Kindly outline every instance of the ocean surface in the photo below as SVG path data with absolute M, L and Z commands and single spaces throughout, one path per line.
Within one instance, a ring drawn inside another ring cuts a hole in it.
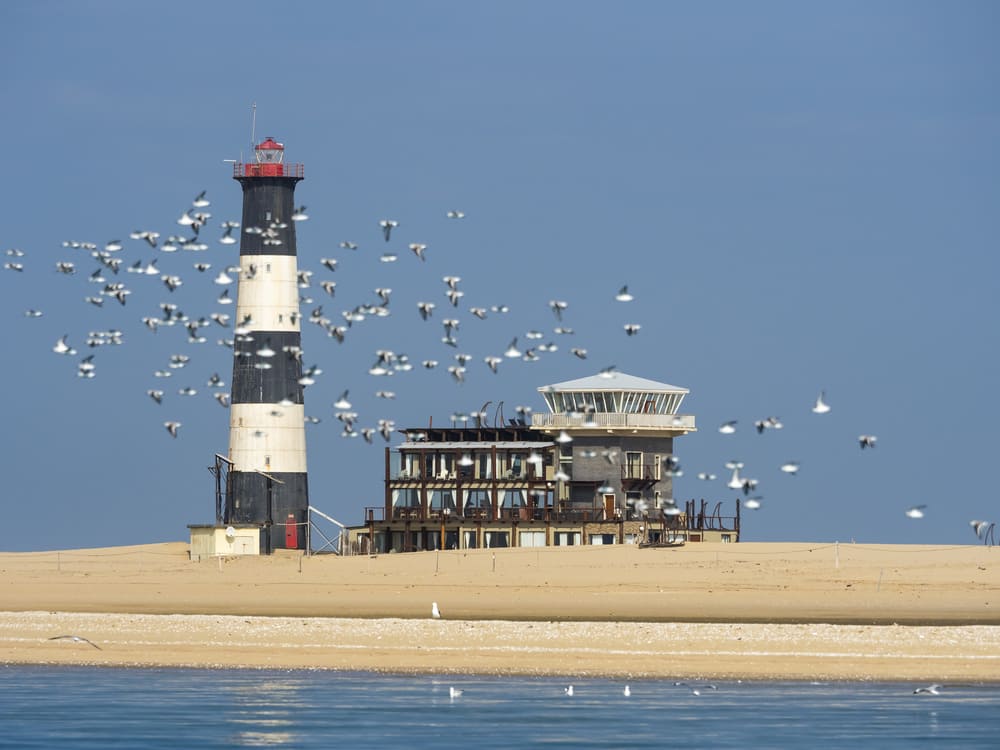
M 148 669 L 0 666 L 0 748 L 215 748 L 281 746 L 293 748 L 477 748 L 575 747 L 638 748 L 688 747 L 735 748 L 1000 748 L 1000 684 L 946 684 L 937 695 L 913 693 L 924 684 L 891 683 L 717 682 L 632 681 L 628 697 L 622 680 L 586 679 L 573 681 L 573 696 L 566 693 L 570 681 L 550 678 L 395 676 L 350 672 L 308 671 Z M 462 693 L 452 698 L 451 687 Z

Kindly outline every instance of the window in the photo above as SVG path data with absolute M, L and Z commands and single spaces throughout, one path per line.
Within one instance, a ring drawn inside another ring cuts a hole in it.
M 465 492 L 464 516 L 469 517 L 473 517 L 479 514 L 489 515 L 492 504 L 490 498 L 489 491 L 484 489 L 472 489 Z
M 477 453 L 475 458 L 476 470 L 476 477 L 486 479 L 492 478 L 492 455 L 489 453 Z
M 392 497 L 393 507 L 400 508 L 418 508 L 421 506 L 419 489 L 414 488 L 402 489 L 393 490 Z
M 545 547 L 545 531 L 521 531 L 519 534 L 518 543 L 520 547 Z
M 508 458 L 508 469 L 506 474 L 506 478 L 513 479 L 523 478 L 524 474 L 523 469 L 523 456 L 520 454 L 511 454 Z
M 518 508 L 526 505 L 526 490 L 514 490 L 508 489 L 503 492 L 501 503 L 501 508 Z
M 485 548 L 504 548 L 509 547 L 509 532 L 484 531 L 483 535 Z
M 642 478 L 642 452 L 626 452 L 626 476 L 629 478 Z

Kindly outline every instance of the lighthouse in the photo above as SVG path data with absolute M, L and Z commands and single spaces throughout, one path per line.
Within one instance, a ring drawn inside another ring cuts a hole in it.
M 234 323 L 234 357 L 230 406 L 229 471 L 225 493 L 225 523 L 261 527 L 261 551 L 305 548 L 308 498 L 299 301 L 294 195 L 296 184 L 304 178 L 303 164 L 285 164 L 283 144 L 269 137 L 254 147 L 254 162 L 234 164 L 234 177 L 242 186 L 243 198 L 238 287 Z

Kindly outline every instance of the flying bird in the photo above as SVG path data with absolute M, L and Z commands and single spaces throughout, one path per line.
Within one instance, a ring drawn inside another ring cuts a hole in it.
M 84 637 L 76 635 L 61 635 L 57 636 L 49 637 L 48 640 L 68 640 L 77 643 L 85 643 L 99 650 L 103 650 L 99 646 L 88 639 Z
M 860 448 L 863 450 L 867 448 L 874 448 L 877 440 L 877 437 L 873 435 L 860 435 L 858 439 L 860 444 Z
M 386 242 L 390 242 L 391 233 L 394 228 L 398 226 L 398 222 L 390 219 L 384 219 L 379 222 L 379 224 L 382 229 L 384 238 Z
M 616 300 L 620 302 L 628 302 L 633 300 L 635 298 L 628 291 L 627 285 L 621 287 L 615 297 Z
M 736 428 L 737 420 L 734 420 L 723 423 L 718 429 L 718 431 L 723 434 L 732 434 L 736 432 Z
M 924 517 L 924 509 L 928 506 L 924 505 L 911 506 L 906 512 L 906 515 L 911 518 L 915 519 L 919 519 Z
M 831 408 L 825 401 L 825 392 L 821 391 L 816 400 L 815 404 L 812 408 L 812 411 L 817 414 L 821 414 L 828 413 Z
M 181 427 L 181 423 L 174 421 L 168 421 L 164 422 L 164 426 L 172 437 L 175 438 L 177 437 L 179 428 Z
M 446 213 L 447 218 L 458 219 L 464 218 L 465 216 L 464 212 L 455 210 L 451 210 Z

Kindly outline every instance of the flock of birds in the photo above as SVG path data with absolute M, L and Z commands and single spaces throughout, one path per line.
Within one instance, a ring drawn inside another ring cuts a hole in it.
M 147 304 L 135 317 L 151 336 L 168 329 L 184 331 L 184 344 L 197 347 L 216 337 L 216 344 L 233 352 L 235 338 L 246 334 L 248 321 L 233 320 L 234 286 L 242 274 L 255 274 L 256 268 L 229 263 L 217 268 L 210 258 L 211 243 L 205 237 L 211 225 L 210 202 L 202 190 L 176 220 L 180 229 L 169 235 L 143 228 L 129 233 L 130 244 L 116 238 L 102 244 L 72 240 L 61 243 L 70 256 L 58 260 L 53 266 L 57 277 L 86 277 L 87 291 L 81 300 L 86 306 L 128 311 Z M 443 274 L 437 302 L 430 296 L 417 300 L 413 314 L 428 323 L 441 322 L 440 343 L 453 352 L 447 364 L 432 356 L 411 359 L 409 354 L 378 348 L 366 373 L 378 380 L 417 369 L 445 371 L 455 383 L 465 382 L 476 359 L 495 375 L 515 361 L 531 362 L 564 348 L 573 357 L 585 361 L 589 354 L 565 319 L 571 304 L 563 299 L 549 299 L 551 332 L 541 326 L 512 334 L 506 346 L 499 345 L 491 352 L 473 355 L 462 334 L 477 321 L 510 313 L 508 304 L 467 305 L 460 275 Z M 367 322 L 390 317 L 394 291 L 384 284 L 374 288 L 372 298 L 345 306 L 338 314 L 327 311 L 343 296 L 333 278 L 342 259 L 322 257 L 319 272 L 300 267 L 298 281 L 304 341 L 310 329 L 341 344 Z M 173 390 L 167 384 L 190 372 L 192 354 L 176 350 L 151 373 L 153 380 L 145 395 L 166 409 L 176 399 L 191 399 L 204 390 L 223 408 L 229 407 L 228 383 L 218 371 L 204 376 L 204 387 L 189 382 Z M 109 327 L 80 335 L 62 334 L 51 347 L 57 356 L 75 358 L 78 377 L 96 378 L 99 352 L 123 345 L 127 336 L 120 327 Z M 332 406 L 333 416 L 341 426 L 341 436 L 371 443 L 380 435 L 388 443 L 396 427 L 395 420 L 383 415 L 363 421 L 345 389 Z M 174 297 L 192 278 L 176 269 L 159 268 L 184 257 L 194 258 L 190 266 L 201 283 L 216 290 L 215 309 L 188 315 Z M 277 219 L 262 227 L 243 227 L 229 220 L 218 223 L 217 243 L 226 247 L 237 244 L 236 230 L 262 236 L 264 244 L 281 244 L 281 230 L 289 226 Z M 754 511 L 763 507 L 755 479 L 743 476 L 744 462 L 733 460 L 724 465 L 732 473 L 726 487 L 744 493 L 743 507 Z M 382 264 L 398 263 L 400 254 L 392 244 L 401 222 L 388 218 L 378 221 L 385 250 L 378 259 Z M 27 274 L 30 257 L 20 249 L 7 249 L 4 268 L 11 273 Z M 972 530 L 983 543 L 994 544 L 994 523 L 974 520 Z M 404 245 L 423 268 L 428 263 L 429 245 L 421 241 Z M 314 385 L 323 368 L 302 361 L 302 387 Z M 758 434 L 782 429 L 784 424 L 772 415 L 752 423 Z M 626 284 L 610 295 L 626 312 L 634 298 Z M 182 422 L 176 417 L 163 420 L 163 428 L 173 439 L 181 436 Z M 861 451 L 875 449 L 878 437 L 862 432 L 857 438 Z M 627 337 L 639 336 L 642 325 L 626 317 L 621 327 Z M 822 391 L 811 409 L 818 416 L 832 411 Z M 153 305 L 140 301 L 158 281 L 163 296 Z M 485 418 L 485 414 L 454 412 L 451 417 L 453 423 Z M 382 385 L 373 391 L 377 400 L 395 400 L 396 392 Z M 904 512 L 911 519 L 923 518 L 927 505 L 913 505 Z M 798 461 L 787 461 L 779 467 L 784 474 L 795 475 L 801 468 Z M 717 428 L 722 435 L 735 434 L 739 421 L 731 420 Z M 344 239 L 338 246 L 349 254 L 358 253 L 361 245 Z M 679 477 L 682 473 L 675 457 L 667 458 L 666 471 Z M 288 218 L 295 223 L 310 218 L 302 205 Z M 32 308 L 23 313 L 29 320 L 43 317 L 44 310 Z M 517 418 L 526 420 L 532 410 L 527 406 L 516 406 Z M 446 211 L 447 220 L 464 221 L 464 211 Z M 601 375 L 613 379 L 617 369 L 613 365 L 600 369 Z M 700 472 L 697 479 L 708 481 L 718 478 L 711 472 Z M 306 423 L 315 425 L 323 419 L 307 414 Z M 257 355 L 271 354 L 265 341 Z M 302 359 L 308 349 L 304 347 L 294 355 Z

